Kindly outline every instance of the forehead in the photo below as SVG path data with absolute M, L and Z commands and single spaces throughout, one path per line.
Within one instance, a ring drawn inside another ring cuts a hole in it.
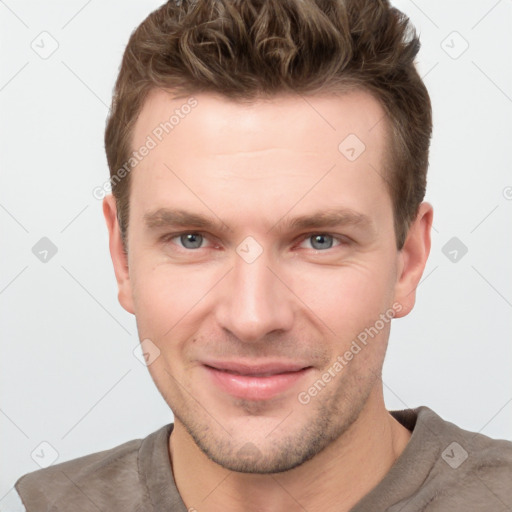
M 364 150 L 372 152 L 384 149 L 385 114 L 378 101 L 366 91 L 353 91 L 342 94 L 326 94 L 309 96 L 299 95 L 279 95 L 271 98 L 240 102 L 236 102 L 218 94 L 204 93 L 176 98 L 169 92 L 155 88 L 149 93 L 135 124 L 132 142 L 133 149 L 143 146 L 149 135 L 158 146 L 173 145 L 188 148 L 199 141 L 195 146 L 195 154 L 212 153 L 252 152 L 276 147 L 278 142 L 281 149 L 290 148 L 296 152 L 299 141 L 303 151 L 326 149 L 336 159 L 344 148 L 338 145 L 348 138 L 346 146 L 357 144 L 356 151 Z M 158 147 L 146 157 L 147 163 L 159 155 Z M 194 132 L 194 140 L 190 140 L 190 130 Z
M 294 214 L 307 213 L 322 206 L 329 210 L 341 206 L 355 211 L 372 210 L 374 216 L 380 215 L 378 202 L 385 196 L 386 208 L 389 204 L 389 195 L 383 179 L 386 154 L 386 124 L 383 110 L 377 100 L 366 92 L 355 91 L 341 95 L 281 96 L 244 103 L 231 101 L 219 95 L 205 93 L 177 98 L 162 90 L 154 90 L 148 97 L 135 125 L 132 148 L 136 151 L 150 146 L 132 172 L 131 207 L 141 219 L 147 212 L 173 203 L 173 207 L 190 206 L 207 214 L 213 209 L 217 215 L 243 222 L 251 222 L 257 212 L 269 217 L 269 223 L 287 211 L 293 203 L 300 203 Z

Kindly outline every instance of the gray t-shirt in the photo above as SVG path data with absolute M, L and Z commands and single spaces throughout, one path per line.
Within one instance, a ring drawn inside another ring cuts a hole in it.
M 349 512 L 439 512 L 443 511 L 486 512 L 512 511 L 512 441 L 498 440 L 464 430 L 444 420 L 426 406 L 389 413 L 413 433 L 405 449 L 380 483 L 358 502 Z M 168 440 L 174 424 L 168 424 L 142 440 L 133 440 L 111 449 L 82 457 L 24 475 L 16 483 L 16 488 L 28 512 L 50 511 L 85 512 L 102 510 L 112 512 L 187 512 L 174 481 L 168 451 Z

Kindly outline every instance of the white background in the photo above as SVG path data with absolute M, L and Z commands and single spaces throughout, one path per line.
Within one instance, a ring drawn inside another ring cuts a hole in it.
M 58 1 L 48 2 L 1 0 L 0 5 L 1 60 L 0 73 L 0 144 L 2 185 L 0 191 L 1 255 L 0 294 L 1 355 L 0 454 L 0 510 L 8 510 L 16 478 L 39 467 L 30 455 L 44 440 L 56 450 L 59 462 L 118 445 L 130 439 L 143 437 L 172 420 L 172 415 L 153 384 L 146 369 L 132 354 L 138 342 L 134 319 L 119 306 L 100 201 L 93 197 L 92 190 L 109 178 L 103 146 L 105 121 L 121 56 L 131 32 L 161 1 Z M 434 129 L 427 197 L 435 211 L 432 252 L 418 294 L 416 308 L 407 318 L 394 321 L 384 373 L 385 394 L 388 410 L 427 405 L 444 418 L 464 428 L 498 438 L 512 439 L 512 262 L 512 66 L 512 0 L 402 0 L 394 3 L 412 18 L 423 40 L 418 66 L 432 97 L 434 113 Z M 45 30 L 59 43 L 57 51 L 43 60 L 30 45 Z M 31 249 L 43 237 L 48 237 L 59 250 L 47 264 L 37 260 Z M 454 236 L 466 245 L 469 251 L 455 263 L 444 255 L 441 248 Z M 53 451 L 46 445 L 46 457 Z

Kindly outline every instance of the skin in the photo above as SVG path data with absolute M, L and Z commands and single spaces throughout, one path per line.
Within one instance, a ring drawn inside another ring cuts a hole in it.
M 200 511 L 347 511 L 380 481 L 404 449 L 411 434 L 385 410 L 381 372 L 392 322 L 387 323 L 307 404 L 299 403 L 298 394 L 308 390 L 350 347 L 353 340 L 395 305 L 396 317 L 408 315 L 414 304 L 416 289 L 428 258 L 433 211 L 430 204 L 422 202 L 402 249 L 397 251 L 391 199 L 383 179 L 387 144 L 385 114 L 376 99 L 364 92 L 351 92 L 343 95 L 283 96 L 242 105 L 213 94 L 196 94 L 198 104 L 132 171 L 127 256 L 123 251 L 113 196 L 105 197 L 104 208 L 121 305 L 136 317 L 140 340 L 149 339 L 161 353 L 148 367 L 153 380 L 175 415 L 175 426 L 169 442 L 169 454 L 177 487 L 187 507 Z M 268 400 L 237 399 L 215 386 L 202 363 L 209 360 L 285 360 L 313 367 L 288 390 Z M 133 147 L 140 147 L 153 129 L 187 101 L 155 89 L 148 98 L 134 128 Z M 220 221 L 228 229 L 201 229 L 194 225 L 148 227 L 145 217 L 162 208 L 179 208 Z M 363 215 L 368 221 L 294 230 L 285 224 L 291 218 L 341 208 Z M 337 148 L 348 134 L 355 134 L 367 147 L 355 161 L 348 160 Z M 237 253 L 237 247 L 250 235 L 263 252 L 250 264 Z M 203 234 L 191 241 L 181 233 Z

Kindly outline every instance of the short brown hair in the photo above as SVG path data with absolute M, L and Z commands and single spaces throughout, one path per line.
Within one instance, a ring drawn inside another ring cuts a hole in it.
M 398 250 L 402 248 L 410 225 L 425 194 L 432 121 L 430 97 L 413 63 L 420 46 L 416 32 L 405 15 L 384 0 L 176 0 L 168 2 L 150 14 L 132 33 L 123 56 L 105 132 L 105 146 L 121 233 L 126 244 L 129 210 L 130 176 L 125 171 L 121 180 L 116 172 L 130 160 L 134 126 L 148 93 L 156 87 L 180 95 L 208 92 L 219 93 L 235 102 L 282 94 L 316 94 L 357 88 L 371 93 L 380 103 L 386 113 L 390 143 L 389 160 L 385 177 L 393 204 L 395 230 Z

